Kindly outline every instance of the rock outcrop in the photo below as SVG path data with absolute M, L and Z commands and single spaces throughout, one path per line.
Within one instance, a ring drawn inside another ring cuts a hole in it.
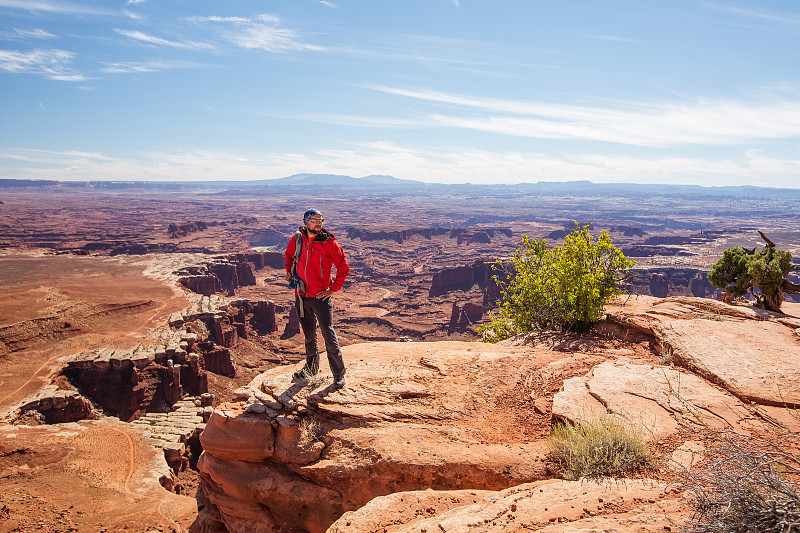
M 307 386 L 290 383 L 291 367 L 279 367 L 264 373 L 241 391 L 241 402 L 217 407 L 201 436 L 204 452 L 198 464 L 202 478 L 201 511 L 192 531 L 323 531 L 345 512 L 359 508 L 374 497 L 400 491 L 430 488 L 446 490 L 480 487 L 495 490 L 547 477 L 543 442 L 531 442 L 526 433 L 548 418 L 503 405 L 504 400 L 536 359 L 526 349 L 457 342 L 431 343 L 368 343 L 343 347 L 348 367 L 348 382 L 355 384 L 334 392 L 329 380 Z M 496 422 L 487 427 L 486 417 Z
M 332 388 L 330 375 L 295 384 L 289 379 L 294 367 L 276 367 L 237 391 L 237 400 L 217 408 L 200 437 L 204 451 L 197 465 L 201 474 L 200 511 L 192 532 L 260 531 L 399 531 L 502 531 L 532 529 L 551 532 L 598 530 L 658 532 L 680 528 L 689 513 L 683 495 L 657 481 L 554 481 L 545 441 L 553 418 L 577 421 L 604 414 L 622 418 L 668 449 L 665 456 L 691 469 L 704 446 L 684 439 L 694 430 L 732 430 L 745 433 L 800 429 L 793 411 L 800 401 L 800 319 L 698 298 L 634 297 L 611 305 L 598 330 L 630 343 L 574 341 L 536 343 L 536 336 L 524 336 L 496 345 L 457 342 L 356 344 L 344 347 L 348 385 L 339 391 Z
M 251 253 L 241 253 L 215 257 L 212 261 L 207 262 L 200 266 L 187 267 L 175 272 L 179 277 L 178 281 L 185 287 L 194 292 L 208 296 L 222 292 L 229 296 L 233 296 L 238 288 L 245 286 L 252 286 L 256 284 L 255 270 L 259 270 L 267 266 L 274 268 L 284 268 L 284 254 L 280 252 L 253 252 Z
M 429 293 L 430 296 L 438 296 L 448 292 L 458 290 L 467 291 L 477 284 L 482 290 L 486 287 L 495 273 L 492 267 L 494 263 L 478 260 L 471 265 L 467 265 L 444 269 L 434 273 L 433 276 Z
M 790 412 L 800 404 L 800 319 L 743 306 L 730 305 L 709 299 L 678 297 L 655 300 L 650 297 L 637 297 L 607 308 L 607 324 L 648 335 L 663 359 L 678 367 L 647 365 L 621 360 L 596 365 L 587 375 L 565 381 L 563 391 L 556 394 L 553 403 L 554 416 L 573 420 L 594 414 L 614 413 L 661 436 L 675 434 L 680 427 L 700 426 L 713 429 L 732 429 L 746 434 L 776 421 L 789 427 L 798 427 Z M 800 315 L 800 305 L 787 303 L 787 310 L 795 308 L 795 316 Z
M 483 317 L 483 305 L 470 302 L 466 302 L 462 305 L 458 305 L 455 301 L 452 308 L 451 316 L 448 328 L 449 331 L 464 330 L 476 323 Z
M 208 392 L 207 372 L 202 367 L 201 354 L 195 353 L 196 337 L 185 331 L 175 333 L 173 340 L 164 345 L 139 346 L 131 350 L 122 350 L 110 348 L 76 354 L 66 358 L 67 365 L 63 372 L 81 392 L 106 409 L 117 414 L 121 420 L 129 421 L 149 410 L 161 411 L 182 399 L 185 394 L 197 395 Z

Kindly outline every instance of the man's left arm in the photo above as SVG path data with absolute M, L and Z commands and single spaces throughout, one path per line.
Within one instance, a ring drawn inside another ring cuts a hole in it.
M 333 262 L 336 268 L 336 276 L 331 285 L 330 289 L 335 292 L 341 289 L 347 276 L 350 274 L 350 268 L 343 250 L 341 246 L 338 242 L 334 241 Z
M 330 253 L 331 260 L 336 269 L 336 276 L 329 288 L 317 293 L 317 297 L 324 300 L 330 297 L 335 292 L 341 289 L 346 278 L 350 272 L 350 268 L 347 262 L 345 254 L 341 246 L 334 240 Z

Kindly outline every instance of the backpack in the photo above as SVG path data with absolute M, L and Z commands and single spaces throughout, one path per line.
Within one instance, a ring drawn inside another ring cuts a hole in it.
M 302 233 L 299 229 L 295 234 L 295 248 L 292 266 L 290 271 L 292 278 L 289 284 L 289 288 L 295 288 L 299 290 L 301 294 L 305 294 L 305 282 L 296 275 L 296 270 L 302 247 Z

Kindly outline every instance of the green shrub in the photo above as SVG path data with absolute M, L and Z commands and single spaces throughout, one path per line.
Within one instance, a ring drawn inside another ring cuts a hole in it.
M 616 476 L 624 474 L 644 471 L 654 468 L 654 459 L 649 449 L 644 442 L 644 428 L 637 429 L 621 419 L 608 415 L 597 418 L 573 423 L 569 422 L 561 423 L 554 426 L 548 439 L 551 460 L 555 462 L 560 473 L 566 479 L 578 479 L 584 477 Z
M 602 317 L 606 303 L 623 292 L 620 283 L 634 263 L 614 246 L 607 231 L 603 231 L 596 240 L 590 235 L 588 225 L 581 228 L 576 225 L 575 231 L 565 237 L 562 245 L 548 249 L 547 240 L 534 240 L 523 234 L 521 247 L 511 257 L 515 275 L 505 284 L 495 275 L 495 279 L 502 287 L 503 294 L 498 314 L 491 313 L 491 322 L 478 328 L 488 342 L 494 342 L 536 328 L 542 329 L 585 330 Z
M 794 292 L 791 288 L 795 285 L 784 279 L 793 268 L 791 255 L 788 251 L 778 250 L 773 246 L 767 246 L 763 250 L 751 253 L 740 248 L 730 248 L 725 250 L 722 257 L 713 267 L 708 277 L 711 284 L 725 291 L 727 297 L 741 297 L 750 292 L 756 300 L 756 305 L 767 310 L 780 311 L 784 292 Z

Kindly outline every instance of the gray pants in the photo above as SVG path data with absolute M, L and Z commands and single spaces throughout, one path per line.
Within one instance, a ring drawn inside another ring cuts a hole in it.
M 322 300 L 315 297 L 296 296 L 299 320 L 305 337 L 306 365 L 309 371 L 315 373 L 319 371 L 319 353 L 317 337 L 317 323 L 318 321 L 324 339 L 329 365 L 335 379 L 339 379 L 345 375 L 345 367 L 337 335 L 332 325 L 332 317 L 333 305 L 332 298 Z M 302 313 L 300 308 L 302 304 Z

